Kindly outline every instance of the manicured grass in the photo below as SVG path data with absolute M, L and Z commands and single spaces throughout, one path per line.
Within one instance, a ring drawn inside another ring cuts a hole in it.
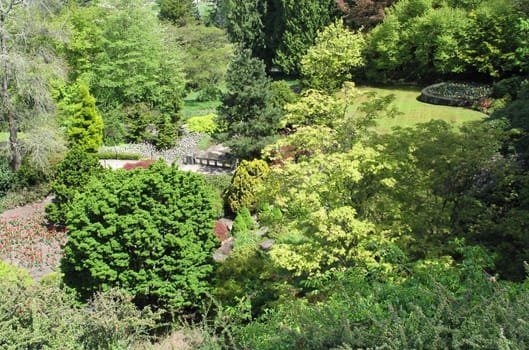
M 392 128 L 397 126 L 404 127 L 409 127 L 419 123 L 423 123 L 433 119 L 440 119 L 458 124 L 470 121 L 483 119 L 487 116 L 477 111 L 459 107 L 444 106 L 434 105 L 418 101 L 417 98 L 420 94 L 420 88 L 410 87 L 360 87 L 360 91 L 373 91 L 382 96 L 391 94 L 395 95 L 394 105 L 402 114 L 394 118 L 383 118 L 378 121 L 377 131 L 383 133 L 390 132 Z
M 184 105 L 182 111 L 185 120 L 191 117 L 196 116 L 203 116 L 212 113 L 217 113 L 216 108 L 221 104 L 221 100 L 209 101 L 197 101 L 198 92 L 193 92 L 184 98 Z

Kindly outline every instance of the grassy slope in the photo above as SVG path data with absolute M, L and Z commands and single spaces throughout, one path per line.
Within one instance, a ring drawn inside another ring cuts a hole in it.
M 420 88 L 400 87 L 379 87 L 375 88 L 371 87 L 359 87 L 363 91 L 374 91 L 381 95 L 395 94 L 395 100 L 394 105 L 402 114 L 392 119 L 388 118 L 383 118 L 378 121 L 378 126 L 377 130 L 380 132 L 388 132 L 395 126 L 408 127 L 418 123 L 426 122 L 432 119 L 440 119 L 451 122 L 460 123 L 482 119 L 486 116 L 479 112 L 472 110 L 458 107 L 442 106 L 429 104 L 418 101 L 417 98 L 420 94 Z

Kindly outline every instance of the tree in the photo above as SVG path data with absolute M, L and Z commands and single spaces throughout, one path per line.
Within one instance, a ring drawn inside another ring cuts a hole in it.
M 310 88 L 320 90 L 331 92 L 341 88 L 344 82 L 352 80 L 352 70 L 364 65 L 363 51 L 365 47 L 365 42 L 362 34 L 354 34 L 344 27 L 341 20 L 326 27 L 323 31 L 318 33 L 314 46 L 310 47 L 301 60 L 301 74 L 303 78 L 303 83 Z
M 228 66 L 234 55 L 234 47 L 230 43 L 224 30 L 211 26 L 207 27 L 202 25 L 188 24 L 188 25 L 171 30 L 171 35 L 182 49 L 182 69 L 186 76 L 187 87 L 193 90 L 197 90 L 203 93 L 208 91 L 208 89 L 218 89 L 218 85 L 225 81 Z M 220 96 L 211 96 L 215 99 Z
M 338 13 L 336 4 L 334 0 L 280 0 L 277 13 L 271 15 L 279 15 L 281 19 L 281 26 L 270 26 L 265 29 L 268 34 L 271 30 L 278 37 L 273 58 L 273 63 L 279 66 L 285 74 L 297 76 L 300 72 L 301 60 L 308 50 L 313 44 L 318 32 L 330 24 L 337 17 Z
M 237 213 L 244 208 L 254 211 L 256 209 L 257 201 L 257 193 L 270 171 L 267 163 L 262 160 L 254 159 L 256 160 L 249 161 L 243 160 L 237 168 L 234 174 L 230 185 L 226 191 L 226 200 L 233 213 Z
M 221 0 L 217 7 L 225 20 L 225 26 L 231 41 L 240 44 L 251 51 L 253 56 L 262 59 L 270 71 L 275 64 L 286 74 L 293 75 L 299 74 L 300 62 L 301 58 L 312 44 L 318 32 L 333 21 L 338 16 L 339 12 L 334 0 L 325 0 L 321 1 L 309 0 L 296 1 L 292 0 L 251 0 L 247 1 Z
M 76 290 L 81 298 L 87 299 L 96 291 L 119 287 L 132 294 L 137 306 L 153 305 L 173 312 L 200 306 L 200 299 L 210 288 L 209 280 L 213 271 L 212 251 L 216 245 L 216 239 L 213 233 L 214 215 L 211 192 L 200 175 L 180 171 L 174 166 L 168 167 L 162 160 L 145 169 L 108 172 L 88 184 L 83 193 L 77 196 L 67 217 L 69 237 L 61 264 L 65 283 Z
M 101 3 L 75 11 L 72 17 L 73 37 L 66 50 L 69 63 L 71 67 L 71 80 L 83 80 L 88 85 L 98 104 L 99 109 L 106 115 L 117 111 L 124 123 L 127 110 L 147 110 L 145 123 L 141 120 L 129 119 L 128 123 L 141 124 L 144 129 L 155 122 L 158 117 L 170 119 L 172 124 L 180 119 L 181 98 L 184 92 L 184 82 L 180 68 L 180 62 L 176 45 L 171 45 L 164 28 L 149 5 L 141 0 L 126 1 L 122 0 L 106 0 Z M 137 129 L 138 124 L 131 127 Z
M 231 153 L 238 158 L 249 159 L 258 158 L 262 149 L 276 138 L 278 134 L 278 126 L 280 115 L 277 108 L 273 108 L 271 103 L 272 99 L 271 80 L 266 76 L 264 63 L 258 59 L 252 57 L 249 50 L 243 50 L 231 64 L 228 70 L 226 83 L 227 92 L 223 99 L 223 103 L 218 109 L 218 120 L 220 128 L 227 131 L 218 135 L 219 139 L 231 148 Z
M 198 9 L 194 0 L 156 0 L 159 7 L 159 11 L 158 16 L 161 20 L 166 20 L 171 22 L 176 25 L 181 26 L 192 23 L 194 21 L 198 18 Z
M 103 120 L 96 108 L 96 100 L 90 93 L 88 87 L 82 83 L 78 83 L 73 89 L 78 90 L 73 92 L 74 94 L 67 103 L 65 113 L 69 114 L 67 135 L 70 148 L 76 148 L 87 152 L 96 153 L 101 145 L 103 137 Z
M 34 121 L 38 117 L 52 112 L 54 104 L 51 96 L 49 83 L 53 79 L 59 79 L 62 66 L 55 52 L 54 44 L 58 42 L 50 35 L 57 32 L 51 28 L 53 18 L 57 13 L 58 5 L 52 1 L 9 0 L 0 2 L 0 74 L 1 78 L 0 99 L 0 112 L 2 120 L 9 126 L 9 142 L 11 150 L 11 167 L 17 171 L 21 164 L 22 158 L 20 142 L 18 138 L 18 133 L 26 120 Z
M 46 207 L 47 219 L 51 222 L 58 225 L 66 225 L 66 221 L 67 215 L 70 210 L 76 195 L 82 192 L 94 175 L 100 175 L 104 170 L 101 165 L 98 158 L 93 154 L 87 152 L 81 148 L 73 147 L 66 155 L 63 161 L 57 165 L 52 184 L 52 189 L 55 196 L 50 204 Z

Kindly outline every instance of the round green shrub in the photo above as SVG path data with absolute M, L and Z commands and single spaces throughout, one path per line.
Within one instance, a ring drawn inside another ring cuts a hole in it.
M 213 208 L 211 191 L 200 175 L 178 170 L 176 166 L 169 167 L 161 160 L 146 169 L 120 170 L 104 173 L 99 179 L 93 179 L 73 203 L 67 218 L 69 237 L 61 264 L 65 283 L 76 290 L 82 299 L 87 299 L 96 291 L 119 287 L 134 296 L 134 302 L 140 307 L 151 305 L 176 312 L 201 307 L 201 298 L 212 289 L 209 282 L 213 271 L 213 251 L 217 244 L 213 231 L 215 217 Z

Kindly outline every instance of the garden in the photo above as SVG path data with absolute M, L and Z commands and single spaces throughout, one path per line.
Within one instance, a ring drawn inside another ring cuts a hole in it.
M 287 0 L 153 0 L 55 1 L 11 1 L 3 13 L 0 64 L 2 85 L 0 139 L 5 146 L 0 157 L 0 316 L 0 349 L 360 349 L 526 349 L 529 343 L 527 329 L 529 310 L 527 268 L 529 239 L 526 228 L 529 217 L 529 124 L 526 119 L 529 96 L 529 12 L 515 0 L 472 1 L 394 0 L 383 1 Z

